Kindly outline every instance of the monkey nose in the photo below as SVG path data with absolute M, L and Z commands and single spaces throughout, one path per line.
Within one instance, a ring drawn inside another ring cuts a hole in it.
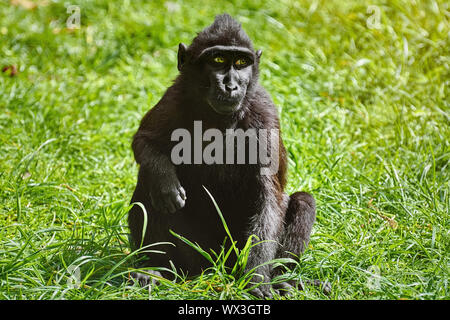
M 225 85 L 225 87 L 226 91 L 230 93 L 238 89 L 238 86 L 236 85 Z

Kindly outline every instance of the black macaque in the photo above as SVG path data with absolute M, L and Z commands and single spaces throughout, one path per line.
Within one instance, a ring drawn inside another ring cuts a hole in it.
M 163 251 L 167 254 L 148 253 L 145 267 L 170 267 L 170 260 L 178 268 L 193 276 L 211 265 L 200 254 L 171 234 L 169 229 L 200 245 L 204 249 L 219 252 L 226 235 L 218 214 L 204 187 L 212 194 L 223 214 L 237 246 L 242 247 L 250 235 L 254 234 L 261 240 L 272 240 L 257 245 L 250 251 L 247 270 L 277 257 L 293 257 L 288 253 L 301 254 L 308 244 L 316 213 L 314 197 L 305 192 L 297 192 L 289 196 L 283 192 L 286 182 L 286 152 L 280 135 L 277 136 L 278 152 L 269 156 L 279 165 L 273 174 L 262 174 L 262 163 L 233 164 L 223 163 L 188 163 L 174 164 L 171 155 L 176 141 L 172 141 L 172 133 L 181 127 L 194 135 L 194 121 L 201 121 L 203 129 L 215 128 L 225 135 L 227 129 L 272 129 L 279 130 L 279 120 L 276 108 L 269 95 L 258 82 L 258 70 L 261 51 L 255 51 L 251 41 L 240 25 L 228 13 L 216 17 L 214 23 L 198 34 L 189 47 L 180 43 L 178 55 L 178 67 L 180 74 L 158 103 L 145 115 L 135 136 L 132 145 L 136 161 L 140 166 L 136 188 L 131 201 L 143 203 L 147 214 L 147 228 L 142 238 L 144 215 L 141 206 L 133 205 L 128 218 L 132 243 L 135 248 L 159 242 L 171 242 L 176 246 L 162 245 L 150 248 Z M 269 282 L 276 271 L 269 264 L 256 269 L 252 282 Z M 270 285 L 262 284 L 251 292 L 259 298 L 271 297 Z M 142 274 L 133 274 L 141 281 L 150 279 Z M 278 289 L 290 289 L 290 284 L 284 283 Z M 163 277 L 171 277 L 163 272 Z

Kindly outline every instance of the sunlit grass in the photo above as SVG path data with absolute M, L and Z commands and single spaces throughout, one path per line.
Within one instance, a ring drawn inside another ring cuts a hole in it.
M 81 11 L 80 29 L 68 30 L 65 23 L 69 15 L 64 1 L 37 1 L 34 9 L 13 5 L 8 1 L 0 2 L 0 67 L 17 66 L 17 74 L 11 77 L 8 71 L 0 74 L 0 299 L 251 299 L 242 285 L 242 274 L 227 271 L 207 248 L 203 248 L 217 263 L 198 277 L 164 282 L 150 291 L 127 281 L 135 255 L 130 250 L 126 217 L 137 173 L 131 150 L 131 139 L 144 113 L 157 102 L 176 75 L 176 52 L 179 41 L 187 43 L 219 13 L 228 12 L 241 22 L 257 48 L 263 50 L 260 79 L 279 107 L 283 136 L 289 156 L 288 192 L 303 190 L 311 192 L 317 200 L 318 212 L 310 245 L 294 271 L 301 279 L 319 279 L 331 282 L 333 289 L 329 297 L 313 286 L 292 296 L 298 299 L 449 299 L 450 226 L 449 217 L 449 63 L 449 7 L 446 1 L 252 1 L 243 2 L 155 1 L 77 1 Z M 370 4 L 380 9 L 379 25 L 372 26 L 373 11 L 367 12 Z M 76 266 L 80 272 L 80 281 L 73 282 Z M 372 270 L 379 270 L 380 277 L 373 277 Z M 227 252 L 215 254 L 224 258 Z

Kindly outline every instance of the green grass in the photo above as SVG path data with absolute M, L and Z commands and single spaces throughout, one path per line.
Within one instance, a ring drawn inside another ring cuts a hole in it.
M 296 271 L 301 278 L 328 280 L 333 286 L 332 295 L 326 296 L 312 286 L 294 294 L 294 299 L 446 299 L 450 298 L 449 129 L 449 4 L 445 1 L 270 1 L 188 1 L 166 4 L 162 1 L 128 1 L 123 3 L 106 1 L 77 1 L 81 11 L 81 29 L 71 31 L 64 28 L 68 14 L 64 1 L 40 1 L 34 10 L 11 5 L 10 1 L 0 1 L 0 68 L 14 64 L 19 70 L 15 77 L 0 72 L 0 299 L 186 299 L 251 298 L 240 285 L 242 280 L 224 272 L 220 265 L 193 279 L 176 283 L 166 282 L 150 291 L 125 281 L 134 256 L 130 254 L 126 216 L 137 173 L 131 150 L 131 139 L 144 113 L 157 102 L 176 75 L 176 55 L 178 42 L 188 42 L 219 13 L 228 12 L 241 22 L 257 48 L 263 49 L 260 80 L 279 107 L 284 139 L 289 155 L 288 192 L 303 190 L 311 192 L 317 199 L 318 211 L 310 246 L 301 258 Z M 369 4 L 380 8 L 379 29 L 368 28 Z M 79 266 L 81 286 L 71 285 L 71 271 Z M 371 277 L 371 270 L 379 270 L 380 278 Z

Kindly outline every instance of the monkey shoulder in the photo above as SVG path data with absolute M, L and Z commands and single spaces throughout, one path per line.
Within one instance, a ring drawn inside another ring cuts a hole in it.
M 279 121 L 278 110 L 271 97 L 267 90 L 258 83 L 256 86 L 252 95 L 249 99 L 249 105 L 248 120 L 251 124 L 250 127 L 254 127 L 258 129 L 279 129 Z
M 176 85 L 173 85 L 168 88 L 159 101 L 146 113 L 141 122 L 141 128 L 148 130 L 171 131 L 179 126 L 183 118 L 183 111 L 181 107 L 182 103 L 180 99 L 179 90 Z

